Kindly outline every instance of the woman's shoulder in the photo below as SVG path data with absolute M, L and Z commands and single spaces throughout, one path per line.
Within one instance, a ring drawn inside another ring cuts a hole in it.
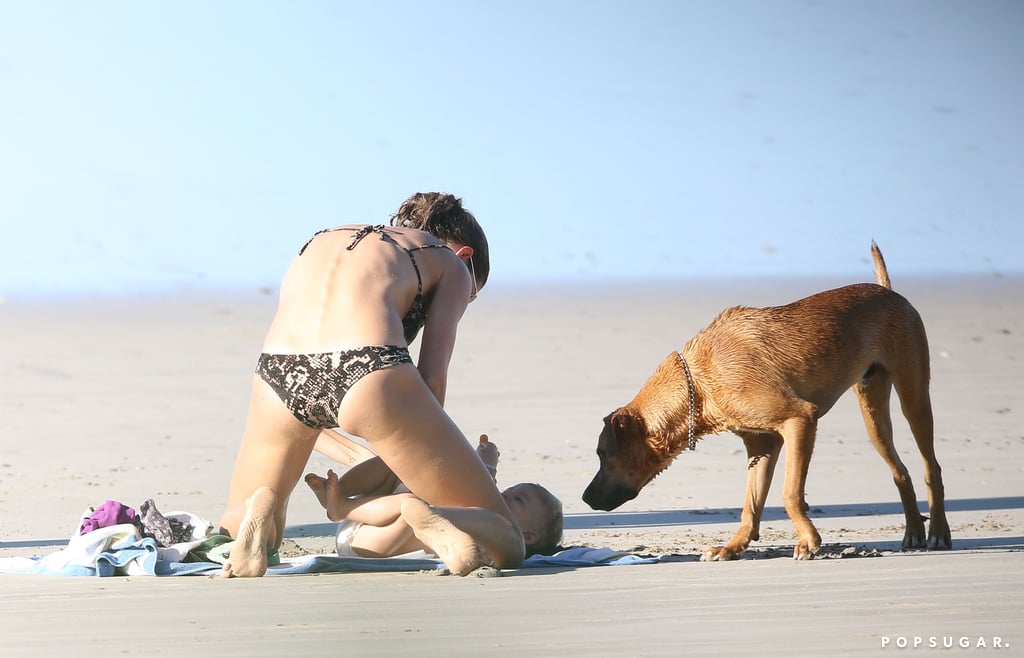
M 313 235 L 319 235 L 324 233 L 343 232 L 357 232 L 361 230 L 368 230 L 374 228 L 385 228 L 381 225 L 377 225 L 365 223 L 347 223 L 320 229 Z
M 443 245 L 443 242 L 431 233 L 421 229 L 398 225 L 390 225 L 378 223 L 348 223 L 322 229 L 316 234 L 329 232 L 376 233 L 395 237 L 400 236 L 408 238 L 412 241 L 422 244 L 434 244 Z
M 408 253 L 427 251 L 443 252 L 449 246 L 429 232 L 411 227 L 395 226 L 389 226 L 381 224 L 344 224 L 320 230 L 313 234 L 299 252 L 300 256 L 318 238 L 322 236 L 339 236 L 333 239 L 346 240 L 347 250 L 354 250 L 370 236 L 378 238 L 370 241 L 388 243 L 393 247 L 397 247 Z
M 419 244 L 434 244 L 443 246 L 443 242 L 430 232 L 421 229 L 405 226 L 398 225 L 385 227 L 396 235 L 400 235 L 409 239 L 411 242 Z

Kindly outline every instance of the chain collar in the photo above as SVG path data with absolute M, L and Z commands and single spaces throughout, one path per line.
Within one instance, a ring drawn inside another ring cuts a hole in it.
M 688 387 L 688 435 L 687 450 L 694 451 L 696 446 L 696 442 L 694 424 L 694 407 L 695 391 L 693 382 L 689 367 L 681 352 L 676 351 L 685 373 Z

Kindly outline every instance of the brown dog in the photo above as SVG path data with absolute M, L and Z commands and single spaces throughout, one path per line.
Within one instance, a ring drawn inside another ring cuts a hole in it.
M 659 366 L 630 403 L 607 416 L 598 442 L 599 470 L 582 496 L 593 509 L 611 510 L 632 499 L 684 449 L 693 449 L 698 436 L 729 430 L 743 438 L 748 456 L 748 478 L 740 528 L 725 545 L 706 549 L 701 560 L 736 559 L 759 535 L 759 526 L 773 472 L 783 444 L 787 450 L 783 502 L 798 535 L 793 558 L 808 559 L 820 548 L 821 538 L 805 511 L 804 491 L 818 421 L 851 385 L 856 392 L 871 441 L 890 467 L 907 517 L 903 548 L 951 549 L 950 532 L 944 510 L 944 489 L 933 443 L 933 419 L 929 393 L 929 355 L 925 330 L 919 314 L 904 297 L 892 291 L 882 254 L 872 241 L 877 284 L 856 284 L 816 294 L 782 307 L 728 309 Z M 911 479 L 893 444 L 889 399 L 894 387 L 923 459 L 931 520 L 927 540 Z

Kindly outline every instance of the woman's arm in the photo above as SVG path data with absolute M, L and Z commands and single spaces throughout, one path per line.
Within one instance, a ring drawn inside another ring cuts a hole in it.
M 445 269 L 435 289 L 429 308 L 419 353 L 418 366 L 421 375 L 439 403 L 443 406 L 445 400 L 448 368 L 454 351 L 458 324 L 466 310 L 472 289 L 471 278 L 465 264 L 451 252 L 445 262 Z
M 367 447 L 362 445 L 348 436 L 336 430 L 326 429 L 318 436 L 315 446 L 316 451 L 340 463 L 350 467 L 376 456 L 374 452 Z

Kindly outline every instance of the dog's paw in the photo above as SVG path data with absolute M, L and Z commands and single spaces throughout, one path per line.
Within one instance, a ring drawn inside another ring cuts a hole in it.
M 709 547 L 705 548 L 700 557 L 700 561 L 704 562 L 715 561 L 726 561 L 738 559 L 742 550 L 735 550 L 731 549 L 727 546 L 720 546 L 718 547 Z
M 926 538 L 926 531 L 925 522 L 929 519 L 922 515 L 911 513 L 906 518 L 905 532 L 901 547 L 903 551 L 923 549 L 927 547 Z
M 905 533 L 901 547 L 904 551 L 921 549 L 926 548 L 925 534 L 923 525 L 919 528 L 908 528 Z
M 798 540 L 794 547 L 794 551 L 793 556 L 795 560 L 811 560 L 819 550 L 821 545 L 821 541 L 820 534 L 812 528 L 810 534 Z
M 927 544 L 928 550 L 952 550 L 952 545 L 950 532 L 947 527 L 941 532 L 937 529 L 933 527 L 929 533 Z

